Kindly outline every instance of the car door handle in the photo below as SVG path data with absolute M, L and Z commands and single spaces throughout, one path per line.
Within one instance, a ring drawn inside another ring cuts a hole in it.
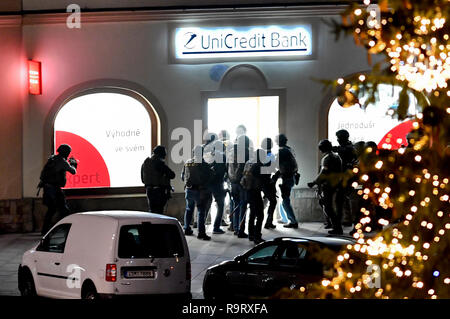
M 54 264 L 58 266 L 60 265 L 60 262 L 55 262 Z

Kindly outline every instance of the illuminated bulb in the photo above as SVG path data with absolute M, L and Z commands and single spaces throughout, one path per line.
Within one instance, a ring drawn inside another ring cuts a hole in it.
M 429 249 L 430 245 L 429 243 L 424 243 L 423 246 L 423 248 L 428 249 Z
M 357 16 L 361 15 L 362 11 L 362 10 L 358 8 L 358 10 L 357 8 L 354 12 L 354 14 Z
M 444 281 L 445 284 L 450 284 L 450 278 L 445 278 Z
M 375 165 L 376 168 L 379 169 L 383 166 L 383 162 L 382 161 L 378 161 Z
M 405 276 L 410 276 L 411 275 L 411 271 L 410 270 L 406 270 L 405 272 Z
M 413 212 L 417 212 L 417 207 L 416 206 L 412 206 L 410 210 Z
M 330 283 L 330 281 L 325 279 L 322 281 L 322 285 L 325 287 L 327 287 Z
M 417 241 L 416 242 L 420 239 L 419 238 L 416 234 L 414 237 L 413 235 L 413 239 L 412 237 L 413 241 Z
M 370 177 L 366 174 L 361 177 L 362 180 L 367 181 L 369 178 Z
M 432 289 L 431 288 L 428 292 L 428 294 L 433 295 L 434 294 L 434 290 Z
M 342 78 L 339 78 L 337 81 L 338 84 L 341 85 L 345 82 L 344 81 Z
M 414 161 L 420 162 L 422 158 L 420 155 L 416 155 L 414 159 L 416 160 Z
M 438 217 L 443 217 L 443 212 L 442 211 L 438 211 L 437 214 Z
M 415 195 L 415 191 L 414 190 L 410 190 L 409 193 L 410 196 L 414 196 Z
M 417 288 L 423 288 L 424 285 L 423 282 L 418 282 L 417 284 Z

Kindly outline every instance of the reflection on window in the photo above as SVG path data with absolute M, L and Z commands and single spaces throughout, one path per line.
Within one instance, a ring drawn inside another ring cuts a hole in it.
M 268 265 L 278 246 L 276 245 L 272 245 L 263 248 L 252 254 L 248 256 L 247 260 L 249 264 L 253 264 Z
M 63 253 L 64 251 L 67 238 L 71 225 L 72 224 L 63 224 L 56 227 L 45 237 L 42 243 L 37 250 L 42 251 L 58 253 Z
M 67 188 L 116 187 L 124 187 L 141 186 L 140 173 L 140 167 L 145 158 L 151 154 L 151 121 L 147 110 L 141 102 L 128 95 L 116 93 L 92 93 L 75 98 L 66 103 L 58 113 L 54 124 L 55 144 L 55 151 L 60 144 L 65 143 L 72 146 L 72 155 L 79 161 L 76 175 L 67 174 Z
M 395 119 L 390 116 L 398 106 L 399 94 L 402 88 L 394 86 L 379 84 L 379 101 L 374 104 L 369 104 L 365 111 L 358 104 L 347 108 L 341 107 L 335 98 L 330 108 L 328 118 L 328 139 L 335 145 L 337 145 L 336 131 L 343 129 L 347 130 L 350 134 L 350 140 L 354 143 L 360 141 L 368 142 L 372 141 L 378 144 L 379 148 L 397 149 L 402 145 L 407 145 L 406 136 L 412 127 L 412 121 L 409 120 L 401 122 Z M 409 95 L 410 107 L 408 111 L 410 115 L 416 114 L 416 100 L 413 95 Z M 359 102 L 363 103 L 366 98 L 361 98 Z
M 119 241 L 119 250 L 118 252 L 119 258 L 167 258 L 184 257 L 184 250 L 179 229 L 176 225 L 164 224 L 150 224 L 144 223 L 140 225 L 127 225 L 121 227 Z
M 300 260 L 303 260 L 305 256 L 307 251 L 306 248 L 301 245 L 293 244 L 288 244 L 284 249 L 281 255 L 279 260 L 279 264 L 282 266 L 294 266 L 298 265 Z

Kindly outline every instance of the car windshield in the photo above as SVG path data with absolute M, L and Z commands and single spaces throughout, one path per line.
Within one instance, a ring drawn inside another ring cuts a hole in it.
M 181 236 L 177 225 L 169 224 L 156 224 L 145 223 L 138 225 L 130 225 L 122 226 L 120 231 L 118 257 L 121 258 L 163 258 L 184 257 L 184 251 Z

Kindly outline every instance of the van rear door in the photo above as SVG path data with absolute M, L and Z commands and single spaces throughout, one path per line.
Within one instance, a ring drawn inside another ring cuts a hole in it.
M 190 262 L 186 243 L 180 226 L 178 222 L 163 223 L 157 222 L 144 222 L 120 225 L 117 252 L 117 281 L 115 285 L 117 289 L 117 294 L 178 294 L 190 292 L 190 280 L 187 280 L 187 263 Z

